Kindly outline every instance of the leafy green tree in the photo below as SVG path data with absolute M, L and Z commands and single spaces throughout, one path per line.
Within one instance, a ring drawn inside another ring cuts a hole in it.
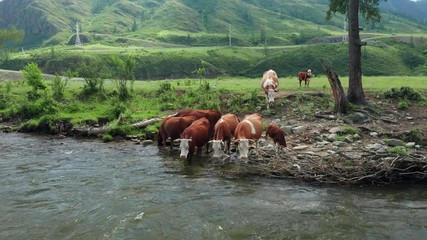
M 0 29 L 0 47 L 1 49 L 4 45 L 6 41 L 11 41 L 18 42 L 22 41 L 24 35 L 24 31 L 23 30 L 19 30 L 13 27 L 12 28 L 4 29 Z
M 326 17 L 329 21 L 336 12 L 347 14 L 348 24 L 349 38 L 349 85 L 347 97 L 350 103 L 359 104 L 365 104 L 367 103 L 362 84 L 361 55 L 361 47 L 367 44 L 361 41 L 359 31 L 359 11 L 366 21 L 379 22 L 381 19 L 379 4 L 382 0 L 330 0 L 329 7 L 327 11 Z
M 28 84 L 32 89 L 31 90 L 28 94 L 28 98 L 29 100 L 33 100 L 38 99 L 41 95 L 37 92 L 40 90 L 44 90 L 48 87 L 47 86 L 46 82 L 43 76 L 41 71 L 36 63 L 29 63 L 22 71 L 25 78 Z
M 136 62 L 134 58 L 128 56 L 128 57 L 123 60 L 117 57 L 113 58 L 112 61 L 113 63 L 114 75 L 119 77 L 118 78 L 118 79 L 114 81 L 118 91 L 119 100 L 124 101 L 128 100 L 131 97 L 132 87 L 129 91 L 127 83 L 130 81 L 133 84 L 135 77 L 134 73 L 135 71 Z
M 2 57 L 0 55 L 0 58 L 4 58 L 3 57 L 7 59 L 8 57 L 8 52 L 5 47 L 6 42 L 10 41 L 17 42 L 21 42 L 23 38 L 24 34 L 24 32 L 23 30 L 19 30 L 13 27 L 12 28 L 4 29 L 0 29 L 0 53 L 4 54 L 4 56 Z
M 136 21 L 136 20 L 134 17 L 132 26 L 131 31 L 133 32 L 137 31 L 138 27 Z
M 89 96 L 98 93 L 101 98 L 104 93 L 105 95 L 104 83 L 104 79 L 109 78 L 109 72 L 106 65 L 99 59 L 91 59 L 83 63 L 78 67 L 77 71 L 80 77 L 84 78 L 85 84 L 81 92 L 83 96 Z

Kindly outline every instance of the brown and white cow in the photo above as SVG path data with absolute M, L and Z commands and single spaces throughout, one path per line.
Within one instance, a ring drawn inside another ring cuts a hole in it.
M 180 138 L 184 130 L 194 122 L 197 118 L 193 116 L 189 116 L 179 117 L 170 116 L 165 118 L 164 118 L 160 126 L 160 128 L 157 135 L 158 141 L 158 145 L 161 145 L 166 146 L 166 142 L 169 137 L 171 140 L 170 148 L 172 151 L 173 147 L 173 144 L 174 140 Z
M 222 116 L 221 112 L 220 112 L 216 110 L 181 110 L 176 114 L 173 116 L 181 116 L 179 117 L 186 116 L 193 116 L 199 119 L 203 117 L 205 117 L 209 120 L 210 124 L 209 133 L 210 138 L 214 137 L 213 136 L 214 131 L 214 127 L 217 122 L 221 117 Z
M 235 130 L 239 122 L 239 121 L 238 117 L 234 114 L 229 113 L 224 115 L 223 115 L 219 121 L 215 124 L 213 140 L 210 142 L 212 142 L 213 154 L 213 158 L 218 158 L 222 155 L 223 151 L 222 150 L 222 146 L 225 145 L 225 150 L 229 152 L 230 150 L 230 146 L 231 140 L 234 135 Z
M 286 149 L 287 145 L 285 138 L 285 132 L 280 127 L 273 123 L 270 123 L 266 130 L 266 140 L 267 140 L 269 136 L 273 141 L 275 145 L 275 150 L 276 154 L 278 154 L 280 149 L 282 149 L 284 146 Z
M 308 69 L 307 72 L 299 72 L 298 74 L 298 78 L 300 86 L 301 88 L 301 82 L 304 81 L 305 85 L 305 87 L 309 87 L 309 84 L 311 76 L 312 76 L 311 69 Z
M 267 104 L 267 108 L 269 108 L 273 105 L 274 101 L 274 95 L 278 90 L 279 82 L 277 74 L 274 70 L 271 69 L 265 72 L 264 71 L 261 81 L 261 87 L 264 91 L 266 99 Z
M 187 159 L 191 165 L 192 157 L 196 148 L 199 153 L 203 146 L 208 144 L 209 138 L 209 132 L 210 124 L 209 120 L 205 117 L 203 117 L 193 122 L 189 127 L 185 129 L 181 136 L 180 141 L 180 150 L 181 148 L 180 158 L 187 158 Z
M 239 155 L 239 159 L 248 159 L 249 147 L 249 143 L 255 142 L 257 154 L 258 154 L 258 141 L 262 134 L 262 117 L 256 113 L 250 115 L 246 115 L 242 121 L 236 126 L 234 137 L 235 137 L 234 144 L 238 146 Z

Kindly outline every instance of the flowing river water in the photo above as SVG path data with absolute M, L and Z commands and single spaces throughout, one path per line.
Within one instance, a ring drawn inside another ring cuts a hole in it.
M 0 133 L 0 239 L 427 239 L 427 193 L 425 185 L 398 185 L 383 187 L 353 187 L 321 186 L 288 180 L 268 179 L 256 177 L 239 178 L 220 175 L 218 170 L 211 166 L 205 157 L 196 158 L 193 165 L 189 166 L 178 158 L 178 151 L 170 152 L 154 145 L 144 146 L 127 143 L 104 143 L 96 141 L 69 139 L 54 139 L 44 136 L 27 135 L 16 133 Z

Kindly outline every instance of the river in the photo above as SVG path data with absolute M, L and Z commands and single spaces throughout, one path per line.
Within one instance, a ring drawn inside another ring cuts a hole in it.
M 170 152 L 154 145 L 150 146 L 135 145 L 128 142 L 104 143 L 92 140 L 63 139 L 15 133 L 0 133 L 0 239 L 299 239 L 427 239 L 427 192 L 424 185 L 398 185 L 383 187 L 355 187 L 321 186 L 288 180 L 270 179 L 256 177 L 242 178 L 221 175 L 204 157 L 196 158 L 193 165 L 189 166 L 178 158 L 178 151 Z

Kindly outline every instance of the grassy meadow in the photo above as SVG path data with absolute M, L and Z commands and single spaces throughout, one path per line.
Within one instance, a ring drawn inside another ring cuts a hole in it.
M 255 93 L 261 100 L 263 96 L 260 87 L 260 78 L 226 77 L 221 77 L 210 79 L 176 79 L 154 80 L 135 81 L 131 85 L 129 81 L 128 88 L 133 88 L 133 97 L 126 104 L 132 108 L 136 118 L 142 119 L 164 115 L 160 107 L 168 100 L 162 100 L 162 95 L 168 93 L 162 93 L 165 84 L 175 92 L 185 91 L 186 93 L 199 91 L 200 87 L 208 83 L 210 93 L 217 93 L 219 98 L 221 93 L 233 93 L 244 96 Z M 82 99 L 78 96 L 84 87 L 86 81 L 75 78 L 68 81 L 64 93 L 64 100 L 60 103 L 68 106 L 64 108 L 75 108 L 81 110 L 76 112 L 70 111 L 60 111 L 60 117 L 71 118 L 81 120 L 94 118 L 104 113 L 109 111 L 109 109 L 117 100 L 114 94 L 116 87 L 115 81 L 111 80 L 106 80 L 103 86 L 106 93 L 107 97 L 101 101 L 96 97 Z M 367 76 L 363 78 L 363 86 L 365 91 L 381 92 L 394 88 L 399 88 L 403 86 L 410 87 L 417 91 L 427 91 L 426 77 L 420 76 Z M 299 82 L 296 77 L 280 77 L 280 90 L 294 92 L 319 91 L 330 92 L 330 88 L 328 80 L 324 74 L 312 77 L 309 88 L 299 86 Z M 7 96 L 18 99 L 26 95 L 30 88 L 25 82 L 25 80 L 14 80 L 12 81 L 0 82 L 0 95 Z M 344 90 L 347 90 L 348 84 L 348 77 L 340 77 Z M 192 102 L 188 102 L 187 106 L 177 106 L 178 108 L 185 107 L 191 107 Z M 185 94 L 181 96 L 172 96 L 175 98 L 185 98 Z M 46 80 L 48 84 L 51 84 L 51 80 Z M 197 103 L 197 98 L 193 100 Z M 3 108 L 0 112 L 5 112 Z
M 143 129 L 137 129 L 125 127 L 143 120 L 165 116 L 175 112 L 179 109 L 217 109 L 223 112 L 233 112 L 237 114 L 243 114 L 258 112 L 266 116 L 271 115 L 271 111 L 265 109 L 263 92 L 260 88 L 260 78 L 226 77 L 221 77 L 209 79 L 170 79 L 160 80 L 126 81 L 130 97 L 125 100 L 118 98 L 118 80 L 104 80 L 97 90 L 92 92 L 87 92 L 86 80 L 79 78 L 52 78 L 44 79 L 47 88 L 37 93 L 38 97 L 33 99 L 29 99 L 34 90 L 26 79 L 19 79 L 4 81 L 0 81 L 0 118 L 8 120 L 22 126 L 23 131 L 56 133 L 56 121 L 68 121 L 74 126 L 90 126 L 106 118 L 111 132 L 104 134 L 111 140 L 115 136 L 121 136 L 135 134 L 145 137 L 148 133 L 152 136 L 157 130 L 160 123 L 155 124 Z M 373 77 L 363 77 L 363 84 L 365 92 L 383 92 L 394 88 L 409 87 L 419 92 L 427 92 L 426 78 L 417 76 L 391 76 Z M 312 78 L 309 87 L 300 86 L 296 77 L 282 77 L 279 74 L 280 82 L 279 90 L 301 96 L 308 91 L 318 91 L 329 93 L 330 89 L 327 77 L 323 75 L 317 75 Z M 302 105 L 286 99 L 278 99 L 277 108 L 284 104 L 296 104 L 304 114 L 310 114 L 314 107 L 326 110 L 332 110 L 333 100 L 331 96 L 320 100 L 311 99 Z M 341 81 L 345 90 L 347 90 L 348 78 L 342 76 Z M 57 87 L 60 82 L 62 94 L 58 95 Z M 127 123 L 121 126 L 118 122 L 119 117 Z M 49 126 L 53 129 L 44 129 L 40 130 L 40 126 Z M 316 106 L 322 101 L 324 106 Z

